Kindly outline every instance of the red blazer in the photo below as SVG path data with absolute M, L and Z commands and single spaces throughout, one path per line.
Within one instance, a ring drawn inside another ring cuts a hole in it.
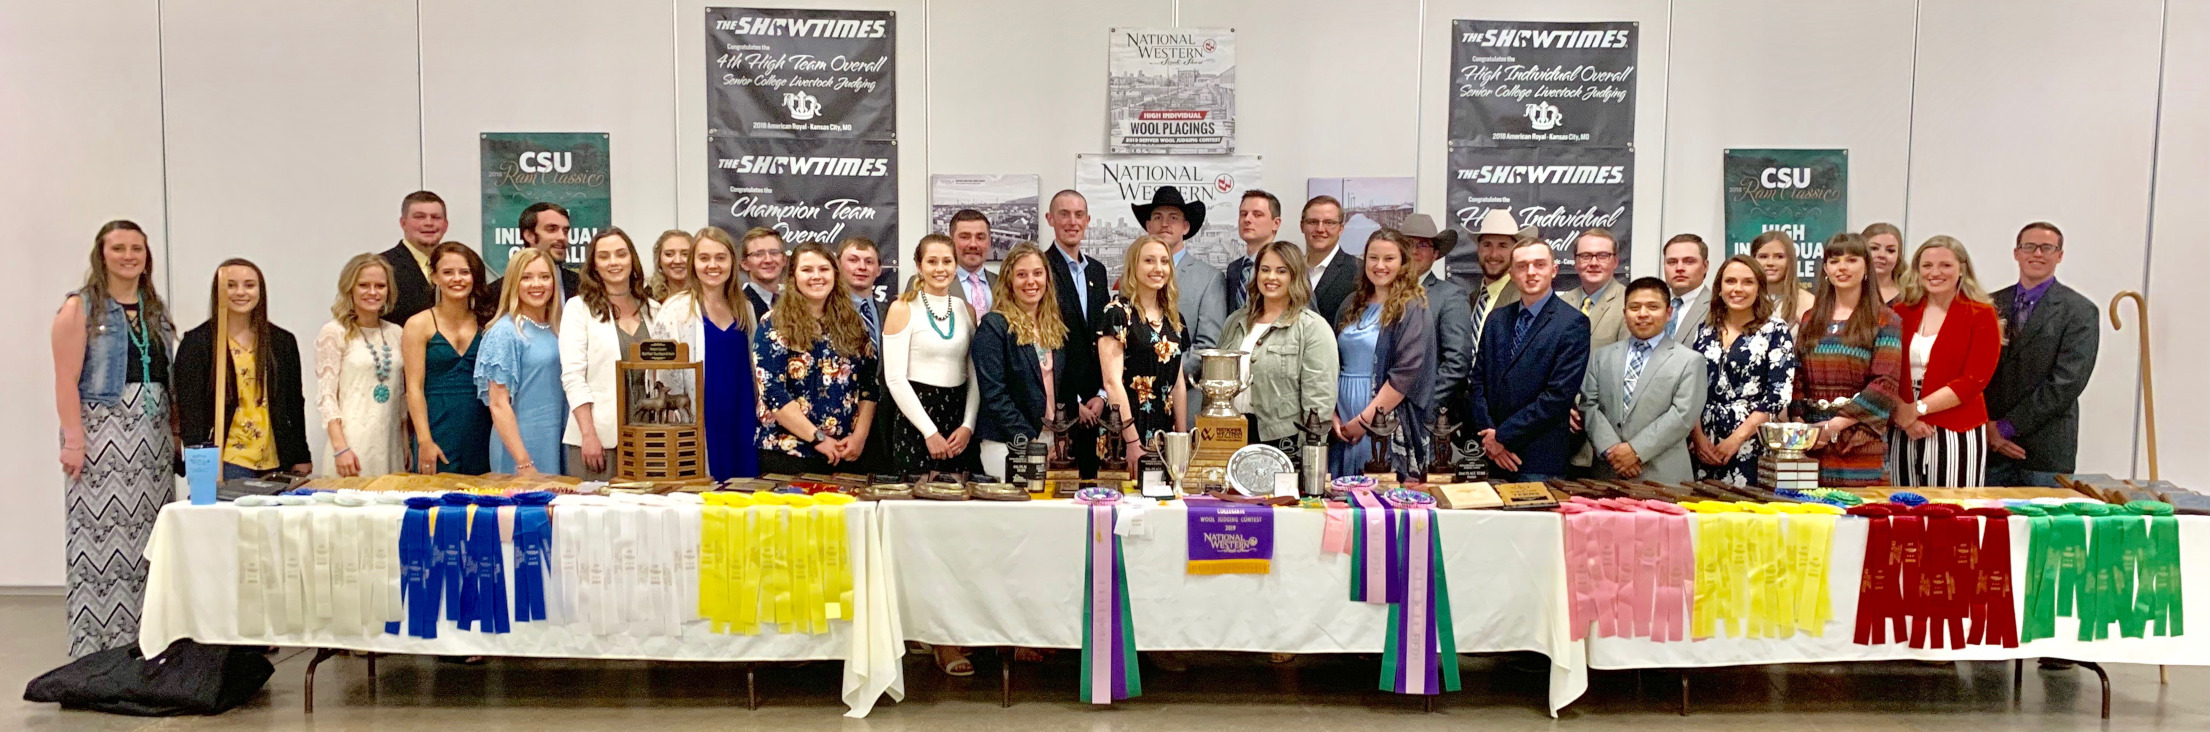
M 1960 406 L 1923 416 L 1923 421 L 1940 428 L 1960 432 L 1974 429 L 1989 422 L 1983 392 L 1996 369 L 2001 351 L 2001 328 L 1994 306 L 1969 300 L 1960 296 L 1954 300 L 1940 329 L 1924 370 L 1923 390 L 1914 390 L 1909 377 L 1909 355 L 1925 312 L 1925 305 L 1896 304 L 1893 308 L 1902 321 L 1902 341 L 1906 362 L 1899 389 L 1907 400 L 1916 402 L 1926 394 L 1948 386 L 1960 399 Z

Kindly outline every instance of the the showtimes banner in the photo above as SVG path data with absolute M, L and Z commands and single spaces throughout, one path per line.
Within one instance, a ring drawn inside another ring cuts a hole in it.
M 895 291 L 897 280 L 898 227 L 897 148 L 894 143 L 844 140 L 790 140 L 717 136 L 711 140 L 709 159 L 709 222 L 739 235 L 755 225 L 778 230 L 790 247 L 815 241 L 832 248 L 845 237 L 862 236 L 876 241 L 884 272 L 877 278 L 878 290 Z
M 708 124 L 710 134 L 782 138 L 895 140 L 895 70 L 895 13 L 870 11 L 746 8 L 706 8 Z
M 535 202 L 561 204 L 569 213 L 571 230 L 565 258 L 571 269 L 585 261 L 590 238 L 611 224 L 609 137 L 606 133 L 481 133 L 480 140 L 482 255 L 493 279 L 503 274 L 511 253 L 524 246 L 518 221 L 522 211 Z
M 1456 225 L 1465 231 L 1477 230 L 1481 220 L 1491 209 L 1507 209 L 1521 226 L 1535 226 L 1554 251 L 1561 268 L 1553 286 L 1561 291 L 1579 285 L 1573 267 L 1572 244 L 1580 232 L 1597 227 L 1609 229 L 1616 237 L 1619 268 L 1616 276 L 1625 279 L 1630 274 L 1633 183 L 1633 153 L 1627 149 L 1581 148 L 1478 147 L 1460 142 L 1451 150 L 1448 187 L 1448 206 Z
M 1784 231 L 1798 244 L 1797 275 L 1807 280 L 1815 279 L 1826 239 L 1847 229 L 1847 149 L 1726 149 L 1723 171 L 1727 254 L 1751 253 L 1750 242 L 1767 231 Z
M 1532 22 L 1459 19 L 1453 22 L 1449 139 L 1489 147 L 1546 146 L 1628 147 L 1633 141 L 1637 58 L 1637 22 Z
M 1225 28 L 1114 28 L 1109 31 L 1108 72 L 1108 151 L 1114 153 L 1189 154 L 1226 154 L 1234 152 L 1235 116 L 1234 30 Z
M 1190 253 L 1220 268 L 1244 253 L 1244 245 L 1236 235 L 1236 213 L 1243 191 L 1261 187 L 1259 156 L 1094 155 L 1086 154 L 1078 156 L 1075 189 L 1087 199 L 1091 221 L 1085 253 L 1099 258 L 1111 272 L 1119 273 L 1126 246 L 1146 232 L 1133 213 L 1134 204 L 1148 204 L 1159 187 L 1177 187 L 1185 201 L 1203 204 L 1205 211 L 1204 225 L 1189 237 L 1188 246 Z

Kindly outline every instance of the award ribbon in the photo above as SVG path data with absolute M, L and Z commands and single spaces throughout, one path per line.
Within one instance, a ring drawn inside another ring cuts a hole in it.
M 403 574 L 401 598 L 407 612 L 407 634 L 417 638 L 436 639 L 444 566 L 441 553 L 433 544 L 431 508 L 440 505 L 439 499 L 424 497 L 406 499 L 407 510 L 401 522 L 399 553 Z M 395 624 L 387 624 L 386 632 L 396 633 Z
M 502 536 L 500 528 L 499 507 L 513 505 L 513 500 L 503 496 L 476 496 L 466 551 L 473 581 L 474 617 L 483 633 L 511 633 Z M 468 629 L 465 621 L 461 628 Z
M 1083 702 L 1105 704 L 1142 695 L 1140 672 L 1134 660 L 1135 647 L 1121 538 L 1114 531 L 1116 506 L 1122 495 L 1110 488 L 1085 488 L 1077 493 L 1075 501 L 1088 510 L 1085 558 L 1083 635 L 1080 696 Z
M 260 516 L 275 509 L 256 507 L 240 507 L 238 527 L 238 609 L 238 634 L 243 637 L 255 637 L 266 633 L 268 628 L 267 589 L 274 578 L 276 559 L 273 552 L 275 545 L 271 542 Z
M 512 500 L 517 507 L 515 514 L 514 542 L 517 557 L 514 587 L 515 599 L 513 621 L 518 622 L 549 621 L 545 590 L 552 553 L 552 523 L 548 507 L 554 496 L 550 491 L 534 491 L 515 495 Z
M 1351 493 L 1356 504 L 1353 509 L 1351 584 L 1350 591 L 1352 601 L 1378 604 L 1391 602 L 1387 565 L 1391 543 L 1386 509 L 1370 490 L 1358 490 Z
M 464 561 L 468 513 L 473 498 L 470 494 L 454 492 L 443 495 L 430 533 L 443 570 L 432 575 L 444 594 L 445 619 L 458 622 L 466 630 L 473 615 L 473 587 L 468 580 L 473 576 L 472 567 Z
M 1974 579 L 1971 605 L 1968 612 L 1972 629 L 1966 643 L 1977 645 L 1997 645 L 2007 648 L 2017 648 L 2019 643 L 2017 618 L 2014 613 L 2010 571 L 2011 560 L 2009 510 L 2000 508 L 1975 508 L 1967 511 L 1971 516 L 1983 519 L 1978 546 L 1974 555 Z
M 1403 507 L 1387 510 L 1396 529 L 1390 533 L 1396 545 L 1390 575 L 1402 577 L 1403 598 L 1390 607 L 1379 688 L 1397 693 L 1430 695 L 1461 689 L 1446 577 L 1435 509 L 1408 501 Z

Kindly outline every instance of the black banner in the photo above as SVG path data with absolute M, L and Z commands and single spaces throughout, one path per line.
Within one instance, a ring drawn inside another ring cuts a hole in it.
M 1449 139 L 1486 147 L 1554 146 L 1627 147 L 1633 142 L 1638 24 L 1633 22 L 1527 22 L 1460 19 L 1453 22 L 1452 64 Z
M 1627 149 L 1575 148 L 1479 147 L 1460 141 L 1451 150 L 1447 201 L 1452 218 L 1462 231 L 1476 231 L 1483 216 L 1496 207 L 1507 209 L 1521 226 L 1536 226 L 1551 246 L 1561 267 L 1553 288 L 1563 290 L 1579 285 L 1572 269 L 1572 244 L 1580 232 L 1594 227 L 1608 228 L 1616 237 L 1619 268 L 1615 276 L 1624 280 L 1629 276 L 1632 228 L 1633 152 Z
M 710 143 L 708 179 L 710 187 L 710 223 L 737 234 L 759 225 L 779 230 L 789 246 L 818 241 L 832 248 L 845 237 L 864 236 L 878 243 L 884 270 L 877 280 L 878 292 L 895 292 L 897 280 L 898 212 L 897 146 L 892 142 L 836 140 L 787 140 L 715 136 Z
M 895 13 L 870 11 L 736 8 L 705 9 L 709 134 L 780 138 L 896 140 L 894 71 Z

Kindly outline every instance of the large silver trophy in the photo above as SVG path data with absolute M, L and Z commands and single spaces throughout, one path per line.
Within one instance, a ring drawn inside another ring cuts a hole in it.
M 1774 490 L 1788 489 L 1807 490 L 1819 487 L 1819 463 L 1806 455 L 1806 451 L 1815 445 L 1821 429 L 1817 424 L 1768 422 L 1759 427 L 1759 438 L 1766 448 L 1759 461 L 1759 483 Z
M 1201 489 L 1184 492 L 1202 492 L 1202 486 L 1223 486 L 1229 459 L 1236 451 L 1249 443 L 1248 427 L 1244 417 L 1234 407 L 1233 398 L 1244 389 L 1242 351 L 1207 349 L 1197 352 L 1201 361 L 1199 387 L 1204 397 L 1203 409 L 1195 419 L 1192 454 L 1187 470 Z

